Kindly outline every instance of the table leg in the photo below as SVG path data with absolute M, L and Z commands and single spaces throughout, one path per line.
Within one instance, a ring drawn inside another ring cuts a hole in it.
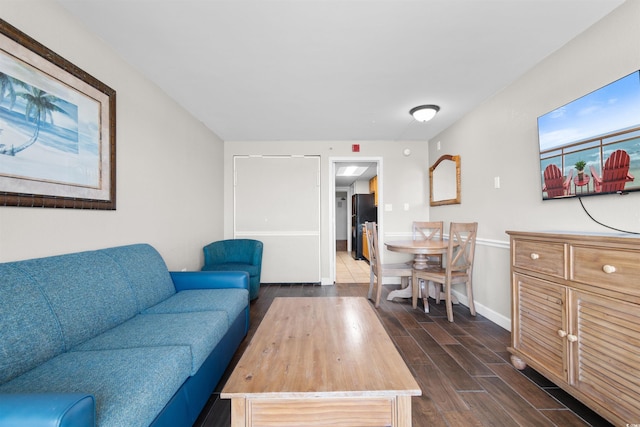
M 415 254 L 414 259 L 413 268 L 419 270 L 427 269 L 429 267 L 428 260 L 428 256 L 425 254 Z
M 246 398 L 231 398 L 231 427 L 246 427 L 247 423 L 246 416 Z
M 397 427 L 411 427 L 412 423 L 411 396 L 397 396 Z
M 436 300 L 438 300 L 438 298 L 436 298 L 437 292 L 440 292 L 440 297 L 439 300 L 446 300 L 445 293 L 441 291 L 440 291 L 439 286 L 434 282 L 429 280 L 428 285 L 428 296 Z M 453 293 L 451 296 L 451 300 L 452 304 L 458 304 L 459 302 L 457 298 Z M 425 307 L 425 313 L 428 313 L 428 307 L 429 306 Z
M 387 300 L 390 301 L 394 299 L 395 298 L 412 298 L 412 284 L 410 279 L 407 287 L 400 289 L 392 291 L 391 291 L 387 297 Z
M 389 301 L 393 300 L 395 298 L 412 298 L 412 287 L 413 285 L 410 280 L 408 286 L 402 289 L 391 291 L 386 299 Z M 419 270 L 425 269 L 429 267 L 428 260 L 428 256 L 425 254 L 414 254 L 413 268 Z

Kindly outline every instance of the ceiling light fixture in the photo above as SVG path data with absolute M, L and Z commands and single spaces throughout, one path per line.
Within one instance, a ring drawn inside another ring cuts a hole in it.
M 440 107 L 436 105 L 423 105 L 412 108 L 409 113 L 414 117 L 415 120 L 422 122 L 426 122 L 432 119 L 440 109 Z
M 337 176 L 351 176 L 353 177 L 362 175 L 367 169 L 367 167 L 357 166 L 342 166 L 344 167 L 340 167 L 336 173 Z

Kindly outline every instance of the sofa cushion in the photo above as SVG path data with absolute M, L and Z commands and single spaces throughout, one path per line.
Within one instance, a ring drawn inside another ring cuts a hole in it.
M 92 393 L 96 399 L 97 425 L 104 427 L 126 427 L 148 426 L 189 376 L 191 364 L 191 356 L 188 346 L 165 346 L 99 351 L 68 352 L 58 356 L 0 387 L 0 393 Z
M 247 272 L 251 276 L 255 276 L 259 274 L 261 269 L 261 265 L 255 265 L 243 263 L 225 263 L 223 264 L 211 264 L 203 266 L 202 271 L 243 271 Z
M 116 263 L 102 251 L 83 252 L 17 262 L 12 264 L 22 271 L 32 277 L 48 301 L 61 326 L 66 350 L 111 328 L 134 316 L 137 312 L 136 301 L 128 281 Z
M 244 311 L 249 304 L 249 292 L 245 289 L 196 289 L 181 291 L 164 301 L 144 311 L 147 314 L 170 313 L 178 313 L 202 311 L 223 311 L 227 313 L 227 327 L 229 327 L 239 314 Z
M 221 311 L 203 311 L 199 312 L 160 314 L 141 314 L 110 330 L 74 348 L 73 351 L 101 350 L 131 348 L 135 347 L 173 345 L 184 345 L 189 347 L 191 352 L 191 375 L 194 375 L 228 330 L 226 313 Z
M 35 286 L 33 280 L 26 274 L 10 264 L 0 264 L 0 384 L 6 382 L 31 369 L 45 361 L 63 352 L 64 346 L 60 327 L 49 305 L 41 291 Z
M 127 278 L 138 303 L 138 312 L 156 304 L 176 293 L 176 291 L 166 265 L 159 253 L 151 246 L 147 244 L 137 244 L 104 249 L 103 252 L 118 264 Z

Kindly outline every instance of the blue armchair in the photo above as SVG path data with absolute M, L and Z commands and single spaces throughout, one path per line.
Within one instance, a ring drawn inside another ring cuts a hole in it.
M 249 294 L 251 300 L 257 299 L 259 291 L 263 248 L 263 242 L 250 239 L 230 239 L 211 243 L 203 248 L 204 256 L 204 265 L 201 270 L 204 271 L 244 271 L 248 273 L 250 277 Z

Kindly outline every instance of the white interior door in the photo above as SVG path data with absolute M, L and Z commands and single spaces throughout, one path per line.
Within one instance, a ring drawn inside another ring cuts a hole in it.
M 266 283 L 320 283 L 320 156 L 235 156 L 234 164 L 234 238 L 250 238 L 262 241 L 264 245 L 261 282 Z

